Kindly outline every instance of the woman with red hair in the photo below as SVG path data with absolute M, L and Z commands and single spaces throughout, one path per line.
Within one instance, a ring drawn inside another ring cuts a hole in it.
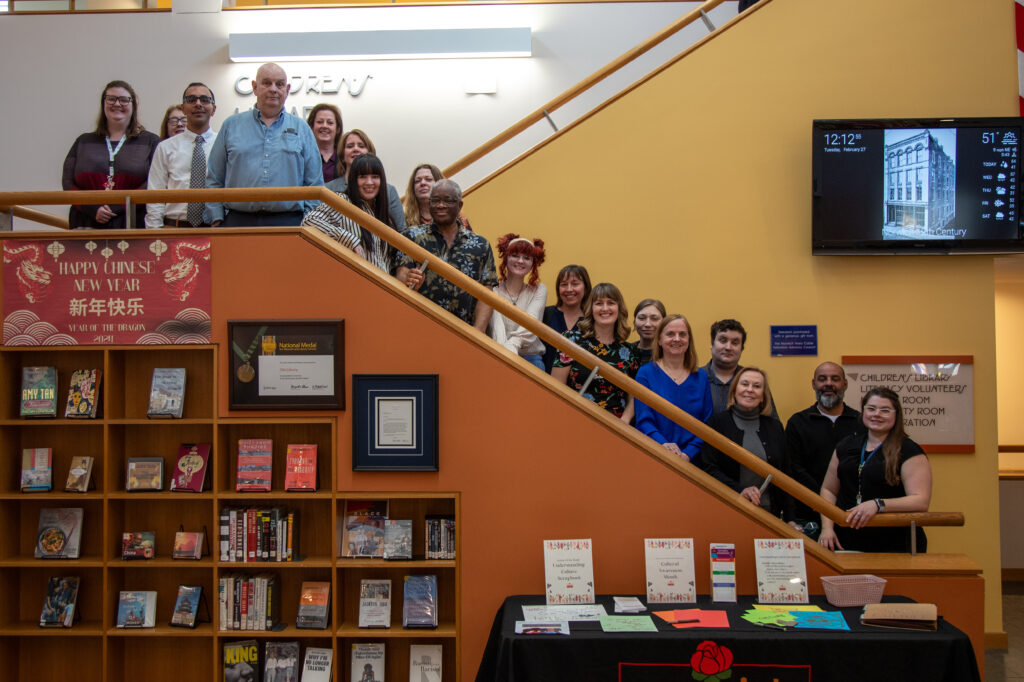
M 497 244 L 500 261 L 499 272 L 499 285 L 493 289 L 500 296 L 539 321 L 543 316 L 547 293 L 545 285 L 539 282 L 539 267 L 545 260 L 544 242 L 540 239 L 531 240 L 514 233 L 509 233 L 499 238 Z M 509 350 L 515 352 L 532 364 L 543 370 L 544 345 L 535 334 L 495 310 L 491 318 L 489 330 L 492 338 Z

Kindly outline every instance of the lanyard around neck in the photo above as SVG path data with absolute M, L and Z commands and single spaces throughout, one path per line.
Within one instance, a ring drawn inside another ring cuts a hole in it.
M 114 165 L 115 158 L 121 149 L 127 137 L 126 133 L 120 139 L 116 147 L 112 147 L 109 135 L 105 138 L 108 152 L 109 162 L 107 184 L 109 189 L 113 189 Z
M 881 443 L 869 453 L 866 452 L 867 438 L 865 440 L 861 447 L 859 464 L 858 467 L 858 490 L 856 498 L 856 503 L 861 504 L 863 500 L 862 497 L 862 472 L 865 465 L 870 461 L 874 454 L 878 452 L 882 447 L 882 443 Z

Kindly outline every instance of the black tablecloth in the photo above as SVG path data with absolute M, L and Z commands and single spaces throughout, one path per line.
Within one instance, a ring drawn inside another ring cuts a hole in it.
M 916 680 L 963 682 L 980 681 L 976 659 L 969 638 L 960 630 L 940 619 L 939 630 L 922 632 L 875 628 L 859 624 L 860 607 L 840 609 L 851 631 L 806 630 L 802 629 L 778 630 L 756 626 L 740 618 L 756 598 L 742 595 L 737 604 L 712 603 L 709 597 L 700 597 L 697 604 L 654 604 L 645 612 L 694 608 L 726 610 L 730 627 L 679 629 L 652 615 L 659 632 L 603 633 L 598 622 L 570 622 L 570 635 L 515 635 L 515 621 L 523 620 L 522 605 L 544 605 L 542 594 L 508 597 L 495 617 L 476 682 L 614 681 L 619 682 L 686 682 L 696 678 L 690 661 L 702 642 L 710 641 L 729 650 L 732 658 L 730 680 L 737 682 L 745 677 L 750 682 L 788 682 Z M 599 596 L 598 601 L 610 615 L 615 615 L 612 596 Z M 821 596 L 811 596 L 811 603 L 835 611 Z M 884 601 L 911 601 L 900 597 L 887 597 Z

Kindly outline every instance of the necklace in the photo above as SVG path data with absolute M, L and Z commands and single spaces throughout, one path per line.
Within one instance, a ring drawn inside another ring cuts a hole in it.
M 658 366 L 677 384 L 682 383 L 689 376 L 689 372 L 685 367 L 681 368 L 671 368 L 662 361 L 658 361 Z
M 503 289 L 505 294 L 513 304 L 513 305 L 518 306 L 518 302 L 520 298 L 525 290 L 525 285 L 521 288 L 519 292 L 513 297 L 507 286 L 507 282 L 502 282 L 501 286 Z
M 858 468 L 858 490 L 856 498 L 856 503 L 860 505 L 863 501 L 862 492 L 862 472 L 866 463 L 869 463 L 874 454 L 880 450 L 882 444 L 880 443 L 867 454 L 867 437 L 862 445 L 860 453 L 860 458 Z

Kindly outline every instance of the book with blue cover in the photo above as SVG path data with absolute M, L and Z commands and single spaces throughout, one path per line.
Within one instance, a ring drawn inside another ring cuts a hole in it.
M 407 575 L 404 579 L 403 620 L 403 627 L 414 628 L 436 628 L 438 624 L 437 609 L 438 596 L 436 575 Z

